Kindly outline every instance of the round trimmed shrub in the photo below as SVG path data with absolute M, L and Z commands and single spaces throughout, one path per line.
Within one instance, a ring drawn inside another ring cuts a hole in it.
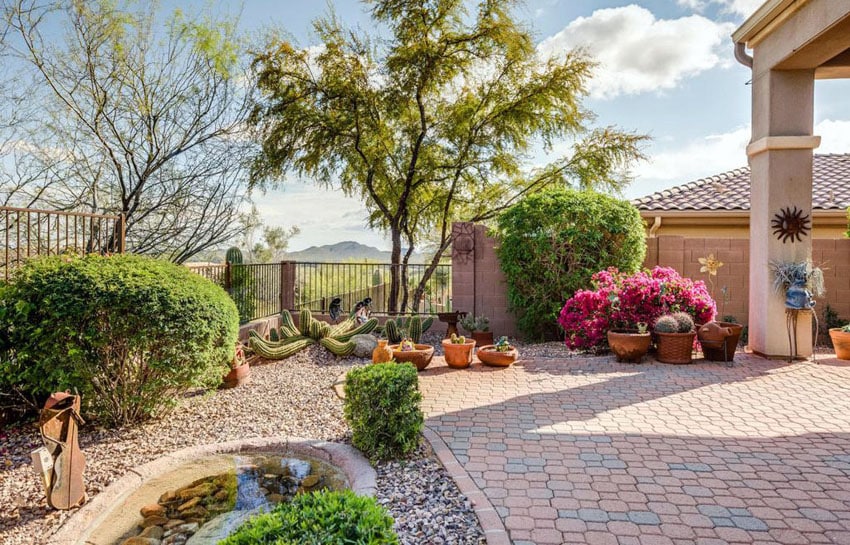
M 352 369 L 346 376 L 345 387 L 344 415 L 352 431 L 352 444 L 374 461 L 405 457 L 417 448 L 424 423 L 424 416 L 420 407 L 422 396 L 418 389 L 418 379 L 416 367 L 409 363 L 386 363 Z
M 238 332 L 238 313 L 232 301 L 222 289 L 183 266 L 143 256 L 126 255 L 53 256 L 29 260 L 0 291 L 0 326 L 5 332 L 0 345 L 0 389 L 14 388 L 36 403 L 54 391 L 75 390 L 82 395 L 85 415 L 112 426 L 134 423 L 165 412 L 190 387 L 216 387 L 233 356 Z
M 638 210 L 628 202 L 595 192 L 553 188 L 529 196 L 498 217 L 499 261 L 507 281 L 509 307 L 517 314 L 517 326 L 528 339 L 556 339 L 560 333 L 556 321 L 564 300 L 570 298 L 577 290 L 589 288 L 594 273 L 612 266 L 626 272 L 635 272 L 641 267 L 646 251 L 644 226 Z
M 373 498 L 357 496 L 349 490 L 341 491 L 322 491 L 297 495 L 291 502 L 278 504 L 272 511 L 254 517 L 238 528 L 236 532 L 220 542 L 221 545 L 290 544 L 319 545 L 396 545 L 400 542 L 393 528 L 393 519 Z

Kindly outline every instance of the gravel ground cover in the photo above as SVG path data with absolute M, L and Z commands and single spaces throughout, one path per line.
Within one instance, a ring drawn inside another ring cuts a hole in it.
M 80 435 L 80 443 L 87 458 L 86 477 L 88 496 L 94 496 L 133 467 L 153 460 L 169 452 L 190 446 L 246 438 L 279 435 L 348 442 L 350 432 L 343 419 L 342 404 L 330 387 L 348 369 L 367 360 L 337 360 L 324 349 L 312 347 L 284 361 L 252 367 L 252 382 L 239 388 L 189 396 L 167 417 L 134 428 L 115 430 L 103 430 L 85 427 Z M 467 545 L 483 543 L 484 539 L 473 510 L 426 446 L 422 446 L 413 458 L 403 463 L 378 463 L 378 498 L 394 515 L 400 537 L 405 545 L 426 543 Z M 0 431 L 0 543 L 6 545 L 50 543 L 50 536 L 72 512 L 53 511 L 46 506 L 41 485 L 31 467 L 29 452 L 41 445 L 34 425 Z

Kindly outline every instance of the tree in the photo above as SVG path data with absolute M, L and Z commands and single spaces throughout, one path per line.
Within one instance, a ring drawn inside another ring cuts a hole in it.
M 240 229 L 241 233 L 238 239 L 239 245 L 247 250 L 248 263 L 267 263 L 280 261 L 288 248 L 290 239 L 299 234 L 301 229 L 297 226 L 286 228 L 278 226 L 272 227 L 264 225 L 260 214 L 256 206 L 252 206 L 250 212 L 242 215 L 240 219 Z M 257 240 L 258 230 L 261 234 L 261 240 Z
M 38 104 L 26 124 L 11 165 L 4 163 L 10 189 L 3 200 L 8 203 L 126 215 L 127 250 L 137 253 L 151 254 L 182 262 L 197 253 L 232 238 L 238 227 L 238 212 L 243 199 L 247 172 L 244 161 L 250 142 L 246 135 L 247 97 L 241 78 L 239 47 L 233 24 L 208 18 L 192 20 L 177 10 L 170 18 L 157 14 L 155 8 L 121 6 L 109 1 L 62 0 L 55 8 L 30 0 L 8 0 L 3 3 L 5 19 L 13 36 L 6 36 L 18 64 L 24 67 L 35 92 L 27 99 Z M 64 38 L 54 30 L 64 24 Z
M 580 104 L 593 63 L 579 51 L 541 60 L 527 31 L 511 15 L 512 0 L 481 0 L 474 16 L 467 13 L 464 0 L 373 0 L 371 12 L 376 24 L 386 27 L 388 38 L 374 41 L 362 32 L 346 30 L 332 14 L 313 23 L 322 47 L 302 50 L 287 41 L 276 40 L 255 56 L 260 96 L 249 121 L 258 129 L 263 147 L 252 168 L 252 183 L 262 185 L 281 178 L 291 171 L 365 199 L 371 225 L 389 232 L 392 247 L 392 269 L 389 305 L 391 311 L 415 306 L 440 259 L 452 242 L 451 222 L 489 220 L 523 196 L 554 184 L 617 190 L 627 182 L 622 169 L 639 155 L 643 137 L 609 128 L 588 129 L 592 114 Z M 430 234 L 436 243 L 434 256 L 409 305 L 406 292 L 407 264 L 414 247 Z M 572 152 L 539 169 L 527 168 L 533 144 L 542 141 L 548 148 L 565 138 L 574 141 Z

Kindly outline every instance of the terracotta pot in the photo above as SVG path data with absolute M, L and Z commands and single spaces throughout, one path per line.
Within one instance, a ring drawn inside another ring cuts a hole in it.
M 475 341 L 477 346 L 481 347 L 494 344 L 494 337 L 492 331 L 488 331 L 486 332 L 472 332 L 471 335 Z
M 503 367 L 507 367 L 514 363 L 519 357 L 518 351 L 514 348 L 505 352 L 499 352 L 493 344 L 489 345 L 481 346 L 476 353 L 480 361 L 486 365 Z
M 829 334 L 836 352 L 836 358 L 844 360 L 850 360 L 850 332 L 845 332 L 840 329 L 842 328 L 829 328 Z
M 458 344 L 454 343 L 449 339 L 443 339 L 442 344 L 446 363 L 449 367 L 456 368 L 466 368 L 471 364 L 472 360 L 473 350 L 477 342 L 472 339 L 467 339 L 465 343 Z
M 694 338 L 696 337 L 696 332 L 682 333 L 668 333 L 656 332 L 657 340 L 657 351 L 656 358 L 659 362 L 677 364 L 688 364 L 692 362 L 692 354 Z
M 618 330 L 614 329 L 607 332 L 608 343 L 618 362 L 640 363 L 641 359 L 647 352 L 650 346 L 651 340 L 651 335 L 649 332 L 639 333 L 635 330 Z
M 413 363 L 419 371 L 424 370 L 430 363 L 432 359 L 434 351 L 434 347 L 430 345 L 420 344 L 414 344 L 415 350 L 407 351 L 401 351 L 399 344 L 388 346 L 392 351 L 393 357 L 397 363 Z
M 219 388 L 226 389 L 234 388 L 250 381 L 250 365 L 246 362 L 241 365 L 230 370 L 228 374 L 223 377 L 223 381 Z
M 393 357 L 393 351 L 388 345 L 388 340 L 384 339 L 378 339 L 376 348 L 372 351 L 372 363 L 384 363 L 392 361 Z
M 699 328 L 697 332 L 698 338 L 702 347 L 704 358 L 710 361 L 724 361 L 729 362 L 733 361 L 743 327 L 742 325 L 730 322 L 709 322 Z M 726 339 L 725 352 L 724 354 L 723 343 Z

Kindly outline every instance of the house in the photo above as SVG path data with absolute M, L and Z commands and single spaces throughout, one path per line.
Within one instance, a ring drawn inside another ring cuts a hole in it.
M 750 171 L 748 166 L 701 179 L 652 194 L 632 201 L 639 210 L 646 223 L 649 238 L 665 235 L 692 237 L 749 238 L 750 186 Z M 850 154 L 814 155 L 813 169 L 812 238 L 817 239 L 843 239 L 848 229 L 847 209 L 850 204 Z M 793 207 L 795 203 L 789 201 L 788 205 Z

